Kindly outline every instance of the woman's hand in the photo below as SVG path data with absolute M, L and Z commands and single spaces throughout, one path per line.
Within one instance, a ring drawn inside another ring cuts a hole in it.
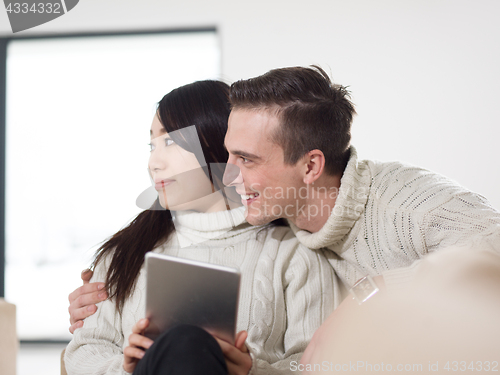
M 69 331 L 73 334 L 76 329 L 83 327 L 83 319 L 95 313 L 97 310 L 96 304 L 107 299 L 107 294 L 104 288 L 104 283 L 89 283 L 90 279 L 92 278 L 93 272 L 87 269 L 82 272 L 81 277 L 83 285 L 71 293 L 68 298 L 70 305 L 68 310 L 70 314 L 70 326 Z
M 124 350 L 124 358 L 123 367 L 125 371 L 131 373 L 134 371 L 137 364 L 139 360 L 143 358 L 145 351 L 153 344 L 153 340 L 143 336 L 144 330 L 148 327 L 149 323 L 149 319 L 141 319 L 133 326 L 132 331 L 133 332 L 129 337 L 129 345 Z
M 220 346 L 225 357 L 229 375 L 247 375 L 252 367 L 252 360 L 247 348 L 245 344 L 245 341 L 248 335 L 247 331 L 241 331 L 236 335 L 235 344 L 234 346 L 224 341 L 217 338 L 216 339 Z

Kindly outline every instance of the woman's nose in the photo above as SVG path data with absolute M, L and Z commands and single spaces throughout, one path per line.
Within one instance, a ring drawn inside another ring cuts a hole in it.
M 165 169 L 167 164 L 166 162 L 166 158 L 162 157 L 162 153 L 160 149 L 157 148 L 151 151 L 148 163 L 148 167 L 151 172 L 158 171 Z

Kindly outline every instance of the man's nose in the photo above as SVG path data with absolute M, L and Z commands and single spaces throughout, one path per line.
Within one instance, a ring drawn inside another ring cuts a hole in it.
M 238 185 L 243 184 L 243 180 L 240 168 L 237 166 L 233 164 L 228 163 L 226 166 L 223 177 L 223 184 L 227 186 L 234 186 Z

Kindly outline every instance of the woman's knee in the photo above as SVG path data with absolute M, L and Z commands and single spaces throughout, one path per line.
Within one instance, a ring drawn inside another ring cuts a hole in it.
M 154 343 L 146 352 L 145 357 L 138 363 L 136 374 L 164 374 L 173 375 L 182 374 L 182 375 L 203 373 L 208 374 L 227 374 L 227 369 L 223 353 L 217 341 L 207 332 L 201 328 L 189 325 L 178 325 L 165 332 L 156 339 Z
M 219 346 L 216 340 L 207 332 L 203 329 L 195 326 L 182 324 L 183 325 L 178 325 L 166 331 L 156 339 L 154 345 L 163 352 L 168 351 L 173 351 L 183 355 L 190 353 L 194 354 L 201 351 L 206 351 L 207 347 L 218 348 Z

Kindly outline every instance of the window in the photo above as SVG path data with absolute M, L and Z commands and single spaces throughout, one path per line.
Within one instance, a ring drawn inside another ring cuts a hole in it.
M 220 77 L 220 52 L 217 36 L 214 29 L 196 32 L 175 32 L 129 35 L 87 36 L 9 40 L 7 46 L 6 126 L 5 285 L 5 298 L 17 306 L 18 333 L 21 340 L 66 340 L 71 337 L 68 331 L 67 294 L 80 285 L 80 272 L 89 265 L 99 244 L 122 227 L 140 211 L 134 201 L 150 184 L 147 170 L 149 130 L 157 102 L 175 87 L 201 79 L 216 79 Z

